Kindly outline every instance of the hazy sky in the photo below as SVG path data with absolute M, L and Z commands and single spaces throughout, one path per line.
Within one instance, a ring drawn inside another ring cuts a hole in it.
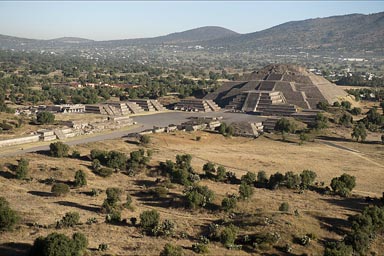
M 140 2 L 126 1 L 40 1 L 10 1 L 6 2 L 0 1 L 0 34 L 37 39 L 49 39 L 67 36 L 80 37 L 97 40 L 120 39 L 158 36 L 204 26 L 222 26 L 240 33 L 247 33 L 262 30 L 288 21 L 355 13 L 369 14 L 384 11 L 384 1 L 275 1 L 271 2 L 255 1 L 144 1 Z

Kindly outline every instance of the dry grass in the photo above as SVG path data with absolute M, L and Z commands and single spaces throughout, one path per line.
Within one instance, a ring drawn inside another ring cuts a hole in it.
M 0 178 L 0 192 L 23 217 L 21 226 L 16 231 L 3 233 L 1 238 L 2 242 L 32 243 L 38 236 L 45 235 L 55 231 L 71 234 L 76 231 L 81 231 L 89 238 L 89 249 L 96 249 L 100 243 L 107 243 L 110 248 L 107 253 L 119 255 L 158 255 L 166 242 L 183 246 L 187 255 L 192 255 L 191 245 L 196 242 L 203 227 L 215 220 L 224 218 L 231 221 L 224 212 L 203 210 L 194 212 L 185 209 L 178 200 L 171 204 L 167 198 L 163 203 L 151 198 L 147 200 L 139 193 L 153 184 L 157 177 L 150 177 L 148 171 L 133 177 L 120 173 L 115 173 L 109 178 L 102 178 L 93 174 L 89 168 L 90 162 L 85 159 L 58 159 L 35 153 L 26 155 L 30 162 L 30 175 L 33 181 L 22 181 L 6 178 L 10 171 L 5 167 Z M 190 153 L 193 157 L 192 165 L 198 171 L 202 171 L 202 165 L 209 160 L 225 166 L 239 177 L 247 171 L 265 170 L 269 174 L 279 171 L 283 172 L 291 170 L 297 172 L 307 169 L 316 170 L 319 180 L 329 184 L 331 178 L 346 172 L 357 177 L 357 194 L 365 194 L 378 195 L 382 193 L 383 171 L 377 164 L 383 164 L 378 151 L 383 151 L 383 146 L 351 143 L 348 147 L 359 147 L 360 155 L 317 143 L 307 143 L 301 146 L 293 143 L 285 143 L 262 137 L 255 140 L 243 138 L 225 138 L 221 135 L 206 133 L 180 133 L 171 134 L 158 134 L 151 136 L 152 141 L 150 147 L 155 151 L 150 165 L 156 166 L 158 162 L 168 159 L 174 160 L 177 154 Z M 270 232 L 280 232 L 281 238 L 277 245 L 293 244 L 293 252 L 299 255 L 303 253 L 318 255 L 322 253 L 323 242 L 328 239 L 340 239 L 341 237 L 332 226 L 341 226 L 349 215 L 355 214 L 366 204 L 363 199 L 356 197 L 348 199 L 323 195 L 310 191 L 299 194 L 292 190 L 283 189 L 275 191 L 257 188 L 251 200 L 239 203 L 237 210 L 237 218 L 245 223 L 250 223 L 266 216 L 274 220 L 269 226 L 249 224 L 241 233 Z M 164 239 L 143 236 L 139 229 L 128 224 L 120 225 L 112 225 L 104 223 L 105 215 L 100 213 L 99 209 L 106 196 L 104 192 L 94 198 L 81 192 L 88 192 L 93 188 L 105 189 L 109 187 L 119 187 L 124 190 L 123 202 L 127 193 L 133 196 L 133 210 L 123 210 L 122 218 L 138 217 L 143 210 L 154 209 L 159 211 L 162 219 L 171 219 L 177 223 L 177 237 Z M 50 196 L 50 186 L 38 181 L 51 177 L 63 181 L 71 181 L 77 169 L 83 169 L 87 173 L 88 186 L 78 189 L 72 189 L 70 195 L 58 198 Z M 100 222 L 92 225 L 81 225 L 74 228 L 57 230 L 33 227 L 28 227 L 26 223 L 53 224 L 69 211 L 78 211 L 84 224 L 88 218 L 94 217 Z M 138 145 L 121 140 L 109 140 L 75 147 L 83 155 L 87 155 L 92 148 L 121 151 L 128 153 L 137 149 Z M 238 193 L 238 185 L 217 183 L 209 180 L 201 180 L 202 184 L 215 191 L 216 197 L 214 203 L 218 206 L 227 193 Z M 215 242 L 209 245 L 211 255 L 247 255 L 246 251 L 229 251 L 220 244 Z M 295 236 L 302 236 L 308 233 L 315 233 L 318 239 L 306 248 L 292 242 Z M 278 213 L 278 206 L 285 201 L 290 203 L 290 214 Z M 11 163 L 16 164 L 16 157 L 0 158 L 0 164 Z M 177 185 L 169 191 L 173 194 L 181 197 L 183 188 Z M 374 248 L 378 252 L 384 250 L 381 237 L 379 243 L 375 243 Z M 269 248 L 264 252 L 273 253 L 281 253 L 275 248 Z M 182 238 L 178 236 L 182 230 L 191 237 Z M 295 209 L 299 210 L 300 216 L 292 214 Z M 98 251 L 91 251 L 91 255 L 98 255 Z M 201 136 L 201 141 L 195 141 L 196 136 Z M 49 170 L 56 166 L 59 170 Z

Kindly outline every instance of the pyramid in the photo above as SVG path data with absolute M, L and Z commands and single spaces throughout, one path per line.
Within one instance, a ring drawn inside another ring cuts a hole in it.
M 308 110 L 316 109 L 317 103 L 321 101 L 331 103 L 342 100 L 347 96 L 346 92 L 322 77 L 309 72 L 303 67 L 287 64 L 276 64 L 269 65 L 258 71 L 245 75 L 238 80 L 225 83 L 213 93 L 207 95 L 205 99 L 210 100 L 214 100 L 219 106 L 224 108 L 247 112 L 258 112 L 270 115 L 289 115 L 295 112 L 299 109 Z

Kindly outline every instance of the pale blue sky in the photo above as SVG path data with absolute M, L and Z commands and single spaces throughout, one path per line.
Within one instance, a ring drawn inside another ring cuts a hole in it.
M 67 36 L 80 37 L 97 40 L 121 39 L 158 36 L 204 26 L 222 26 L 240 33 L 248 33 L 262 30 L 288 21 L 355 13 L 369 14 L 384 11 L 384 1 L 242 1 L 147 1 L 143 2 L 121 1 L 26 1 L 6 2 L 0 1 L 0 34 L 37 39 L 49 39 Z

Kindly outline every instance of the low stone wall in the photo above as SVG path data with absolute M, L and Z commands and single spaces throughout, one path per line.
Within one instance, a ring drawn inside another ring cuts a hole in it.
M 32 136 L 28 136 L 16 138 L 3 140 L 0 140 L 0 147 L 10 146 L 17 145 L 34 142 L 38 142 L 40 138 L 40 135 L 30 135 Z

